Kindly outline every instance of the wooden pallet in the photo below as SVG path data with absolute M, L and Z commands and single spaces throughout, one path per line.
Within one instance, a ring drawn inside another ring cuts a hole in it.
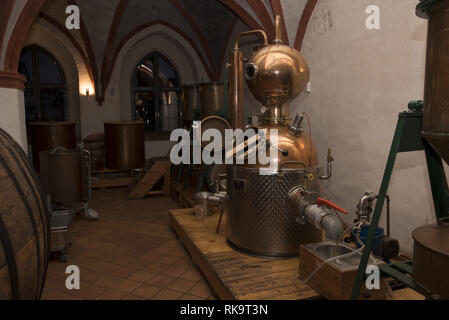
M 316 299 L 321 297 L 318 293 L 298 279 L 298 258 L 275 259 L 255 257 L 240 252 L 230 247 L 226 240 L 225 226 L 226 222 L 224 217 L 220 234 L 215 233 L 217 226 L 219 214 L 207 218 L 202 222 L 197 220 L 193 214 L 195 209 L 181 209 L 169 211 L 170 225 L 191 255 L 193 260 L 206 278 L 217 297 L 221 299 L 234 300 L 269 300 L 273 299 L 290 300 Z

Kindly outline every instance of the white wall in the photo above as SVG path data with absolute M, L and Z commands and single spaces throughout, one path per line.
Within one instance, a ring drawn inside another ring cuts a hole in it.
M 332 147 L 335 159 L 333 177 L 325 186 L 333 200 L 349 210 L 351 215 L 345 218 L 349 224 L 353 219 L 357 201 L 365 189 L 379 190 L 399 111 L 406 111 L 408 101 L 423 98 L 426 33 L 426 21 L 415 17 L 416 0 L 391 1 L 387 0 L 320 0 L 313 14 L 303 45 L 303 52 L 310 66 L 312 93 L 304 94 L 290 105 L 291 113 L 307 111 L 312 119 L 313 137 L 323 161 L 328 147 Z M 399 155 L 392 179 L 389 193 L 392 198 L 392 236 L 398 238 L 405 253 L 410 255 L 413 249 L 412 230 L 418 226 L 435 222 L 432 200 L 423 152 Z M 372 31 L 365 28 L 365 8 L 373 3 L 381 8 L 381 30 Z
M 16 89 L 0 88 L 1 105 L 0 112 L 0 127 L 10 134 L 23 149 L 26 153 L 28 148 L 27 145 L 27 140 L 25 122 L 25 113 L 24 96 L 23 91 Z

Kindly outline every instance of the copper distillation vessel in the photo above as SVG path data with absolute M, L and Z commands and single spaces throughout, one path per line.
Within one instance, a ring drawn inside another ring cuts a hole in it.
M 331 238 L 343 231 L 342 225 L 334 213 L 328 210 L 327 206 L 337 207 L 329 202 L 319 198 L 318 178 L 329 179 L 331 175 L 331 164 L 332 158 L 329 152 L 327 174 L 320 176 L 317 172 L 318 159 L 316 149 L 311 140 L 301 127 L 304 116 L 298 114 L 293 122 L 283 111 L 284 105 L 298 96 L 306 88 L 309 78 L 309 68 L 303 56 L 296 50 L 282 43 L 281 38 L 280 17 L 276 16 L 276 35 L 273 44 L 269 44 L 265 31 L 255 30 L 241 33 L 235 42 L 234 50 L 230 54 L 230 106 L 231 124 L 234 129 L 243 128 L 242 103 L 244 77 L 255 98 L 264 106 L 266 111 L 260 117 L 260 123 L 251 127 L 257 130 L 267 132 L 267 148 L 276 160 L 270 164 L 264 166 L 258 161 L 254 164 L 235 164 L 227 166 L 227 240 L 233 247 L 253 254 L 274 257 L 297 255 L 300 244 L 322 241 L 323 229 Z M 240 37 L 258 34 L 264 41 L 263 46 L 257 48 L 250 58 L 244 58 L 239 46 Z M 276 145 L 271 144 L 270 129 L 278 129 L 278 141 Z M 322 217 L 318 225 L 313 220 L 318 216 Z M 261 169 L 268 169 L 265 173 L 261 175 Z

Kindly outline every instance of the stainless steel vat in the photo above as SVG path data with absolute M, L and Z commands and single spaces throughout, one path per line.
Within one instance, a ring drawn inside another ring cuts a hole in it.
M 113 122 L 104 122 L 105 134 L 106 156 L 106 168 L 114 170 L 125 170 L 143 168 L 145 164 L 145 142 L 144 121 L 115 121 Z
M 304 183 L 305 176 L 303 170 L 284 170 L 282 174 L 266 175 L 260 175 L 259 169 L 246 167 L 238 165 L 228 166 L 227 177 L 227 190 L 229 197 L 227 216 L 227 237 L 229 242 L 238 248 L 254 254 L 266 256 L 293 256 L 298 255 L 300 244 L 322 241 L 322 232 L 307 224 L 303 225 L 296 222 L 296 216 L 289 206 L 289 191 L 296 186 Z M 316 191 L 316 184 L 309 185 L 308 189 Z

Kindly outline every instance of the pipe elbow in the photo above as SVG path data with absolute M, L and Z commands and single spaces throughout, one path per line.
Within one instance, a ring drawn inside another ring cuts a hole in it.
M 320 230 L 324 230 L 326 234 L 326 239 L 337 241 L 341 235 L 344 231 L 344 227 L 341 222 L 338 218 L 333 212 L 326 208 L 316 205 L 311 205 L 306 208 L 306 215 L 308 222 L 316 228 Z
M 344 231 L 344 228 L 341 222 L 335 214 L 331 213 L 331 214 L 327 215 L 323 218 L 321 223 L 326 233 L 326 238 L 330 240 L 337 241 L 338 241 Z

